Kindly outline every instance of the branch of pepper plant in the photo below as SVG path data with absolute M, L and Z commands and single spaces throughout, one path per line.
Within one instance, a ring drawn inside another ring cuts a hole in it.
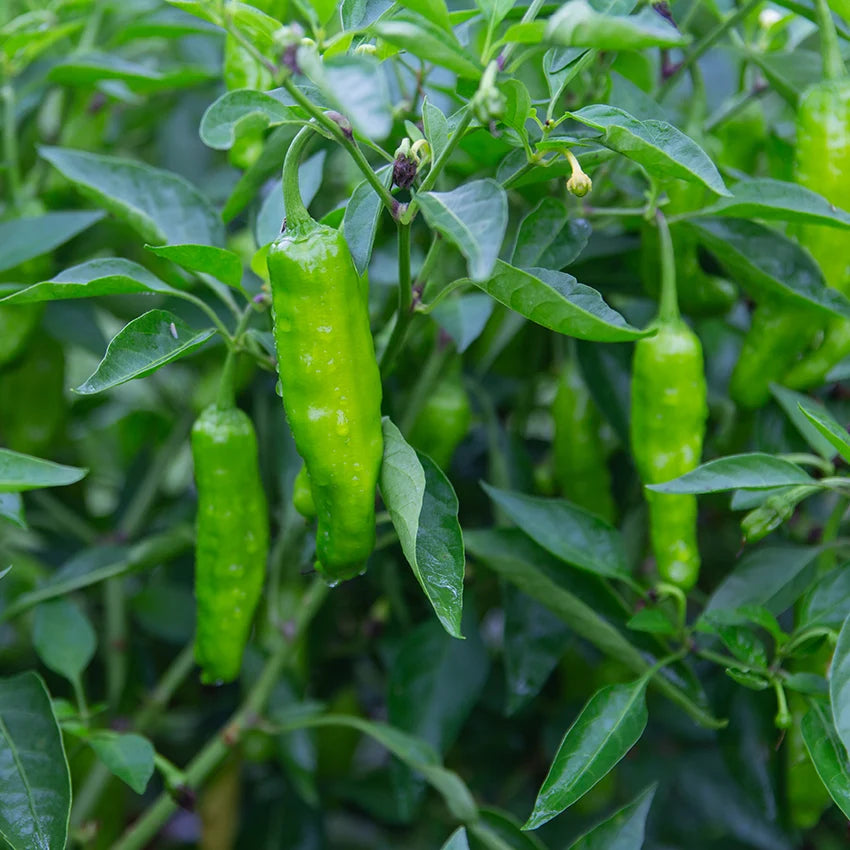
M 246 730 L 255 724 L 301 637 L 318 611 L 328 592 L 328 587 L 321 578 L 316 578 L 304 597 L 296 619 L 267 660 L 258 678 L 251 688 L 242 704 L 223 728 L 206 744 L 185 769 L 186 782 L 192 789 L 200 787 L 239 742 Z M 178 805 L 169 793 L 163 792 L 141 817 L 131 826 L 113 846 L 111 850 L 143 850 L 178 809 Z
M 412 290 L 410 245 L 411 233 L 411 224 L 403 223 L 399 220 L 398 225 L 398 273 L 399 277 L 398 298 L 398 304 L 395 322 L 390 338 L 381 358 L 380 364 L 382 379 L 386 377 L 395 358 L 402 346 L 409 326 L 413 317 L 413 294 Z
M 685 72 L 695 62 L 723 36 L 726 32 L 734 27 L 761 4 L 762 0 L 751 0 L 724 19 L 695 44 L 693 48 L 660 87 L 658 94 L 658 101 L 662 103 L 675 87 Z
M 195 665 L 193 644 L 189 642 L 174 659 L 150 694 L 147 701 L 136 713 L 131 720 L 129 730 L 141 734 L 147 731 L 166 707 L 176 691 L 191 672 Z M 111 771 L 102 762 L 97 761 L 87 776 L 79 792 L 74 795 L 74 804 L 71 817 L 71 827 L 80 828 L 103 794 L 107 786 L 114 777 Z

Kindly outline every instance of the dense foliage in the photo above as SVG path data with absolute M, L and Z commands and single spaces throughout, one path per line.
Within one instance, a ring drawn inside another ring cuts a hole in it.
M 850 585 L 846 531 L 850 349 L 850 3 L 827 0 L 573 0 L 525 5 L 496 0 L 5 0 L 0 6 L 1 167 L 0 225 L 0 840 L 14 850 L 147 847 L 455 850 L 834 849 L 845 845 L 850 804 Z

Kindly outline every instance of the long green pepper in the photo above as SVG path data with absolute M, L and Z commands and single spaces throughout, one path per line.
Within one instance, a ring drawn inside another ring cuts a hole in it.
M 313 130 L 305 126 L 291 144 L 284 165 L 285 230 L 272 246 L 267 259 L 272 295 L 276 349 L 284 406 L 299 454 L 304 459 L 317 515 L 317 569 L 331 583 L 360 575 L 375 543 L 375 497 L 383 450 L 381 422 L 381 383 L 361 280 L 342 232 L 313 221 L 303 204 L 298 185 L 299 157 Z
M 655 323 L 656 334 L 637 341 L 633 362 L 630 433 L 634 458 L 642 483 L 653 484 L 671 480 L 695 468 L 700 463 L 707 412 L 707 394 L 701 343 L 696 335 L 680 317 L 676 297 L 675 264 L 669 230 L 663 216 L 659 212 L 658 219 L 661 249 L 662 293 L 659 313 Z M 650 514 L 650 539 L 661 579 L 687 589 L 691 588 L 698 578 L 700 558 L 697 540 L 697 501 L 694 495 L 662 494 L 645 490 Z
M 240 670 L 243 651 L 249 635 L 254 613 L 262 591 L 268 550 L 269 533 L 266 501 L 259 473 L 257 443 L 253 425 L 247 414 L 235 407 L 225 408 L 212 405 L 203 411 L 193 426 L 191 439 L 198 498 L 195 587 L 197 610 L 195 656 L 202 669 L 202 680 L 206 683 L 228 682 L 236 678 Z

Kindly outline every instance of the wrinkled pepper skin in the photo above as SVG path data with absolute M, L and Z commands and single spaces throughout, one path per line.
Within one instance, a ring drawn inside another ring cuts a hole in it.
M 565 498 L 610 522 L 614 521 L 616 511 L 611 489 L 611 479 L 604 446 L 600 437 L 601 417 L 582 376 L 576 358 L 569 357 L 560 370 L 555 397 L 551 408 L 554 422 L 553 444 L 556 482 Z
M 454 370 L 439 381 L 432 391 L 418 416 L 411 430 L 409 441 L 415 448 L 427 455 L 443 470 L 448 469 L 456 449 L 469 432 L 472 414 L 470 401 L 459 370 Z
M 199 416 L 193 427 L 191 440 L 198 497 L 195 587 L 197 610 L 195 656 L 202 669 L 202 681 L 208 684 L 234 680 L 240 672 L 243 651 L 249 636 L 254 613 L 262 591 L 267 559 L 269 532 L 266 500 L 259 472 L 256 434 L 250 418 L 238 408 L 222 409 L 211 405 Z
M 273 300 L 274 330 L 284 406 L 299 454 L 304 458 L 317 514 L 317 569 L 331 583 L 352 578 L 360 574 L 375 542 L 375 496 L 383 449 L 381 422 L 381 383 L 362 285 L 343 235 L 338 231 L 310 220 L 285 231 L 272 246 L 267 259 Z
M 822 195 L 831 203 L 845 209 L 850 205 L 850 79 L 820 82 L 807 90 L 801 101 L 797 117 L 797 143 L 795 151 L 795 178 L 798 183 Z M 809 251 L 822 269 L 826 282 L 846 295 L 850 294 L 850 255 L 846 230 L 824 226 L 804 225 L 799 228 L 798 239 Z M 836 317 L 828 321 L 822 344 L 814 351 L 807 355 L 788 372 L 784 383 L 796 389 L 804 389 L 822 384 L 829 370 L 850 351 L 850 322 Z
M 701 343 L 698 338 L 682 320 L 671 322 L 658 322 L 656 335 L 639 340 L 636 345 L 633 366 L 631 398 L 631 440 L 633 454 L 639 475 L 644 484 L 660 483 L 677 477 L 693 469 L 700 463 L 707 412 L 707 394 Z M 645 489 L 649 507 L 651 543 L 661 578 L 684 589 L 692 588 L 698 577 L 700 559 L 697 541 L 697 501 L 694 495 L 661 494 Z

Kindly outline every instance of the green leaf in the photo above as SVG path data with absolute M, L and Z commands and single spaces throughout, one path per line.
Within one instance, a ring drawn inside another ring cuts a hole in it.
M 654 119 L 642 121 L 621 109 L 601 104 L 594 104 L 572 113 L 571 117 L 600 132 L 599 143 L 610 149 L 618 152 L 645 167 L 651 175 L 659 177 L 670 177 L 703 184 L 718 195 L 730 194 L 714 164 L 702 148 L 692 139 L 667 122 Z
M 696 219 L 688 223 L 703 244 L 727 270 L 731 277 L 758 300 L 773 298 L 784 299 L 788 305 L 814 309 L 850 319 L 850 302 L 836 290 L 826 285 L 819 267 L 808 253 L 796 243 L 776 231 L 754 222 L 737 219 Z
M 82 395 L 94 394 L 151 374 L 163 366 L 194 352 L 216 333 L 215 329 L 194 330 L 175 314 L 162 310 L 152 310 L 133 320 L 120 331 L 110 342 L 103 358 L 94 373 L 73 391 Z
M 373 738 L 409 767 L 420 774 L 441 794 L 450 812 L 459 820 L 466 822 L 474 821 L 477 816 L 477 806 L 471 793 L 459 776 L 443 767 L 433 748 L 420 739 L 386 724 L 366 720 L 355 716 L 337 715 L 297 717 L 291 720 L 282 717 L 282 724 L 288 729 L 316 728 L 330 726 L 344 726 L 355 729 Z
M 725 457 L 710 461 L 670 481 L 646 486 L 650 490 L 661 493 L 694 494 L 712 493 L 736 489 L 757 490 L 794 485 L 817 483 L 800 466 L 778 457 L 762 453 L 751 453 Z
M 441 850 L 469 850 L 469 845 L 465 828 L 460 826 L 450 837 L 442 847 Z
M 653 784 L 646 789 L 634 800 L 578 839 L 570 846 L 569 850 L 641 850 L 644 843 L 646 819 L 653 801 L 657 785 Z
M 481 281 L 471 281 L 494 299 L 539 325 L 569 336 L 601 342 L 615 342 L 632 341 L 651 334 L 652 330 L 641 330 L 632 326 L 618 313 L 609 307 L 596 290 L 577 282 L 573 276 L 566 273 L 540 268 L 520 269 L 498 260 L 491 276 Z
M 634 50 L 650 47 L 675 47 L 687 44 L 689 39 L 652 9 L 647 8 L 632 16 L 599 14 L 587 0 L 572 0 L 564 5 L 549 19 L 544 36 L 547 42 L 568 47 L 589 47 L 605 51 Z
M 729 216 L 745 219 L 758 218 L 808 224 L 817 224 L 846 229 L 850 228 L 850 214 L 829 203 L 824 197 L 799 184 L 766 178 L 741 181 L 733 187 L 731 197 L 718 199 L 715 203 L 698 211 L 700 216 L 716 215 Z
M 241 90 L 226 92 L 209 106 L 202 117 L 199 131 L 201 139 L 208 147 L 221 150 L 230 149 L 235 142 L 242 126 L 261 129 L 289 123 L 295 124 L 302 123 L 309 118 L 301 107 L 297 106 L 289 93 L 281 88 L 268 93 L 251 90 Z
M 507 126 L 513 128 L 522 138 L 527 136 L 525 125 L 532 111 L 532 105 L 530 93 L 524 83 L 517 79 L 511 78 L 499 86 L 505 97 L 505 106 L 504 113 L 500 120 Z
M 342 229 L 358 272 L 361 276 L 368 268 L 381 214 L 384 208 L 383 204 L 377 193 L 368 181 L 364 180 L 355 189 L 346 207 L 343 218 Z M 392 167 L 388 165 L 377 172 L 379 179 L 384 186 L 389 188 L 392 178 Z
M 451 34 L 451 24 L 448 11 L 445 0 L 399 0 L 401 5 L 424 17 L 441 29 Z
M 33 645 L 42 661 L 49 669 L 73 682 L 77 681 L 94 656 L 97 644 L 95 633 L 89 620 L 76 605 L 67 598 L 60 598 L 41 604 L 35 609 L 33 625 Z
M 312 52 L 302 62 L 302 55 L 299 50 L 299 62 L 305 75 L 313 82 L 329 104 L 348 118 L 356 131 L 364 137 L 378 141 L 385 139 L 392 129 L 392 110 L 385 76 L 380 63 L 375 57 L 360 55 L 336 56 L 321 62 Z
M 470 827 L 470 831 L 483 846 L 485 850 L 547 850 L 546 846 L 532 833 L 522 831 L 520 822 L 509 813 L 496 809 L 480 808 L 478 821 Z
M 476 4 L 485 16 L 491 21 L 493 26 L 499 24 L 508 14 L 514 6 L 513 0 L 476 0 Z
M 147 249 L 158 256 L 169 260 L 189 271 L 208 274 L 229 286 L 237 289 L 241 289 L 242 265 L 239 256 L 230 250 L 206 245 L 186 245 L 153 246 L 147 245 Z
M 538 267 L 546 269 L 561 269 L 575 261 L 587 244 L 592 230 L 588 220 L 581 218 L 570 218 L 566 205 L 557 198 L 545 197 L 522 220 L 518 230 L 511 263 L 514 267 L 525 268 Z
M 850 613 L 850 565 L 845 563 L 820 578 L 807 592 L 798 608 L 795 622 L 798 629 L 816 626 L 825 626 L 836 629 L 840 628 Z
M 380 479 L 380 491 L 389 512 L 405 556 L 443 627 L 454 637 L 462 637 L 460 629 L 463 601 L 463 584 L 465 560 L 462 535 L 457 518 L 458 503 L 450 482 L 429 457 L 419 454 L 407 444 L 394 424 L 386 417 L 383 421 L 384 455 Z
M 846 817 L 850 819 L 850 770 L 847 753 L 837 733 L 826 708 L 819 701 L 811 701 L 810 709 L 803 719 L 801 725 L 802 736 L 815 769 L 833 800 Z
M 549 821 L 577 801 L 611 770 L 622 759 L 641 737 L 647 722 L 645 694 L 648 680 L 645 676 L 632 683 L 606 686 L 595 693 L 567 732 L 540 790 L 531 815 L 523 829 L 535 829 Z
M 518 529 L 466 530 L 464 536 L 467 551 L 489 568 L 558 615 L 580 637 L 586 640 L 606 655 L 616 659 L 637 674 L 645 673 L 650 666 L 643 654 L 626 639 L 600 612 L 603 606 L 596 595 L 587 594 L 588 601 L 578 595 L 578 587 L 588 590 L 589 577 L 581 573 L 565 572 L 561 564 Z M 653 678 L 653 685 L 692 716 L 699 723 L 709 728 L 720 728 L 726 724 L 713 718 L 701 705 L 696 704 L 686 692 L 661 674 Z
M 449 133 L 448 120 L 442 111 L 427 98 L 423 101 L 422 110 L 422 117 L 425 137 L 430 144 L 432 161 L 438 159 L 449 142 Z
M 0 303 L 24 303 L 114 295 L 155 292 L 171 294 L 173 289 L 139 264 L 119 258 L 103 258 L 89 261 L 65 270 L 50 280 L 34 284 L 0 299 Z
M 613 578 L 628 578 L 629 574 L 623 542 L 618 531 L 601 518 L 565 500 L 536 497 L 494 488 L 482 482 L 482 487 L 494 503 L 500 507 L 530 538 L 559 559 L 592 573 Z
M 774 614 L 779 614 L 790 606 L 808 587 L 812 577 L 810 569 L 817 557 L 823 550 L 819 547 L 788 546 L 781 547 L 767 547 L 756 549 L 746 554 L 723 580 L 710 598 L 706 610 L 725 609 L 737 609 L 747 605 L 762 605 Z
M 826 438 L 837 451 L 844 461 L 850 463 L 850 435 L 845 427 L 840 425 L 834 417 L 823 407 L 807 400 L 799 402 L 799 407 L 806 419 L 810 421 L 821 435 Z
M 454 341 L 458 352 L 462 353 L 480 336 L 493 311 L 494 303 L 492 299 L 483 293 L 472 293 L 446 299 L 438 304 L 431 312 L 432 317 L 437 323 Z
M 829 685 L 830 700 L 834 725 L 839 738 L 844 746 L 845 751 L 850 749 L 850 615 L 848 615 L 842 626 L 830 666 Z
M 482 74 L 482 69 L 475 59 L 461 46 L 453 32 L 446 32 L 422 16 L 407 12 L 387 19 L 380 20 L 371 27 L 373 33 L 390 44 L 408 51 L 416 57 L 446 69 L 462 77 L 477 79 Z
M 128 60 L 116 55 L 97 52 L 72 55 L 53 66 L 47 76 L 51 81 L 70 86 L 91 87 L 104 80 L 118 80 L 132 91 L 146 94 L 192 87 L 216 78 L 216 74 L 204 66 L 179 66 L 167 71 L 160 71 L 152 67 Z
M 341 14 L 344 30 L 356 29 L 369 26 L 385 14 L 394 4 L 393 0 L 342 0 L 341 7 Z
M 11 493 L 56 486 L 64 486 L 77 482 L 87 474 L 87 470 L 63 465 L 0 448 L 0 493 Z
M 155 769 L 155 750 L 148 739 L 138 734 L 124 734 L 103 730 L 99 730 L 89 738 L 88 742 L 99 758 L 113 774 L 130 786 L 138 794 L 143 794 Z
M 771 384 L 771 392 L 785 413 L 809 445 L 816 453 L 826 460 L 831 460 L 835 454 L 835 449 L 831 440 L 827 439 L 806 415 L 803 410 L 810 409 L 827 413 L 820 403 L 809 397 L 776 384 Z
M 465 183 L 452 191 L 443 193 L 431 192 L 418 193 L 415 197 L 429 226 L 442 234 L 458 247 L 468 261 L 468 273 L 473 282 L 479 283 L 487 280 L 492 273 L 498 257 L 508 220 L 507 197 L 504 189 L 495 180 L 488 178 Z
M 0 680 L 0 762 L 4 766 L 0 776 L 0 834 L 13 850 L 64 850 L 67 839 L 71 800 L 70 775 L 60 732 L 47 690 L 41 678 L 31 671 Z
M 40 154 L 86 195 L 132 227 L 149 243 L 221 245 L 224 241 L 224 231 L 221 220 L 209 201 L 186 179 L 176 174 L 131 160 L 63 148 L 39 146 Z
M 640 610 L 627 621 L 627 627 L 633 630 L 655 634 L 670 635 L 675 634 L 676 630 L 676 626 L 669 617 L 660 609 L 647 607 Z
M 502 592 L 505 622 L 504 631 L 504 663 L 507 691 L 506 712 L 512 715 L 537 695 L 565 651 L 570 639 L 570 630 L 564 621 L 540 603 L 509 585 L 505 585 Z
M 101 211 L 55 211 L 39 216 L 12 219 L 0 222 L 0 271 L 5 271 L 33 258 L 46 254 L 88 228 L 104 217 Z

